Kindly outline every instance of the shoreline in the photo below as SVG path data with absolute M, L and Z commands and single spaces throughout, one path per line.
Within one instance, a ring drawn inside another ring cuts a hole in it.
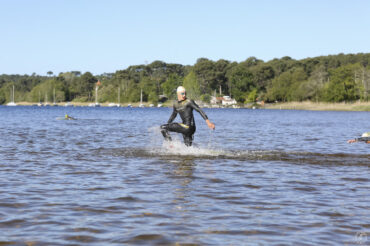
M 274 103 L 266 103 L 262 106 L 258 104 L 241 106 L 240 108 L 255 109 L 262 109 L 295 110 L 323 111 L 370 111 L 370 102 L 339 103 L 328 103 L 320 102 L 318 103 L 307 101 L 303 102 L 296 102 Z M 69 102 L 69 106 L 85 107 L 89 107 L 90 102 Z M 133 107 L 139 107 L 140 101 L 135 103 L 124 103 L 120 104 L 120 107 L 129 107 L 130 104 L 132 108 Z M 17 102 L 16 104 L 19 106 L 34 106 L 38 103 L 25 102 Z M 172 102 L 164 102 L 161 107 L 172 107 Z M 100 107 L 111 107 L 108 102 L 106 103 L 100 103 Z M 55 105 L 65 107 L 67 102 L 60 102 Z M 146 102 L 148 103 L 143 103 L 144 107 L 148 107 L 152 103 Z M 217 107 L 207 106 L 205 107 L 201 106 L 204 108 L 219 108 Z M 53 104 L 49 104 L 48 106 L 53 106 Z M 157 105 L 152 106 L 157 108 Z
M 94 106 L 88 106 L 91 104 L 95 104 L 92 102 L 59 102 L 54 105 L 52 104 L 54 103 L 49 103 L 45 106 L 43 102 L 40 107 L 44 107 L 46 106 L 51 107 L 55 106 L 64 107 L 96 107 Z M 38 103 L 26 102 L 16 102 L 17 107 L 18 106 L 38 106 Z M 130 104 L 133 107 L 139 107 L 140 103 L 141 102 L 137 102 L 135 103 L 122 103 L 121 102 L 120 107 L 129 107 Z M 117 107 L 115 102 L 115 106 L 109 106 L 110 102 L 105 102 L 107 103 L 99 103 L 99 107 Z M 148 107 L 152 103 L 146 102 L 148 103 L 143 103 L 144 107 Z M 162 107 L 168 107 L 171 105 L 167 103 L 163 103 Z M 6 104 L 1 105 L 6 107 Z M 156 105 L 152 107 L 157 107 L 157 105 Z M 69 104 L 68 106 L 66 105 Z
M 317 102 L 304 101 L 306 102 L 291 102 L 281 103 L 265 104 L 263 108 L 268 109 L 294 110 L 299 110 L 320 111 L 370 111 L 370 102 L 364 102 L 342 103 L 327 103 L 321 102 L 315 103 Z

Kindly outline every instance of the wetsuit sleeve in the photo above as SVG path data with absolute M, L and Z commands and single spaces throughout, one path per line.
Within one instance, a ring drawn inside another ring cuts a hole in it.
M 354 139 L 357 141 L 361 141 L 366 142 L 370 141 L 370 137 L 362 137 Z
M 167 123 L 172 123 L 174 119 L 175 119 L 177 115 L 177 112 L 174 105 L 173 110 L 173 111 Z
M 196 104 L 194 100 L 190 100 L 190 104 L 188 104 L 202 116 L 204 120 L 207 120 L 208 118 L 207 116 L 201 108 Z

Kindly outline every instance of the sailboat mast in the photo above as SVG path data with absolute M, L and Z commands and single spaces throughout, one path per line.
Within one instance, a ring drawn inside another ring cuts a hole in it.
M 141 95 L 140 100 L 140 104 L 142 104 L 142 88 L 141 90 Z
M 118 104 L 120 104 L 120 87 L 118 87 Z
M 96 86 L 96 91 L 95 100 L 96 98 L 95 102 L 97 105 L 98 101 L 98 86 Z
M 12 98 L 12 102 L 14 102 L 14 84 L 13 87 Z

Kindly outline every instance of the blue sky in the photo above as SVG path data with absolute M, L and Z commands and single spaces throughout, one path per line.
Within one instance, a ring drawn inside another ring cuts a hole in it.
M 44 76 L 48 70 L 55 74 L 72 70 L 84 72 L 89 71 L 96 74 L 124 69 L 131 65 L 150 63 L 156 60 L 192 66 L 198 58 L 203 57 L 214 60 L 223 59 L 240 62 L 251 56 L 267 61 L 276 58 L 289 56 L 295 59 L 341 53 L 370 53 L 370 1 L 364 0 L 345 1 L 341 0 L 294 0 L 263 0 L 259 1 L 237 0 L 182 0 L 136 0 L 0 0 L 0 74 L 29 74 L 36 73 Z

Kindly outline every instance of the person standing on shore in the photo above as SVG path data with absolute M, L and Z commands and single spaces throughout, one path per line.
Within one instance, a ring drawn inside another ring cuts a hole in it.
M 173 112 L 170 117 L 167 124 L 161 125 L 161 132 L 164 137 L 166 141 L 172 141 L 171 137 L 169 132 L 175 132 L 180 133 L 183 135 L 185 146 L 191 146 L 193 141 L 193 136 L 196 130 L 196 127 L 194 119 L 193 110 L 196 110 L 203 118 L 206 122 L 209 128 L 213 130 L 215 129 L 215 125 L 209 120 L 207 116 L 197 104 L 191 99 L 186 99 L 186 89 L 182 86 L 177 87 L 177 97 L 178 101 L 174 102 L 173 108 Z M 173 121 L 176 117 L 178 113 L 182 119 L 182 123 L 173 123 Z

